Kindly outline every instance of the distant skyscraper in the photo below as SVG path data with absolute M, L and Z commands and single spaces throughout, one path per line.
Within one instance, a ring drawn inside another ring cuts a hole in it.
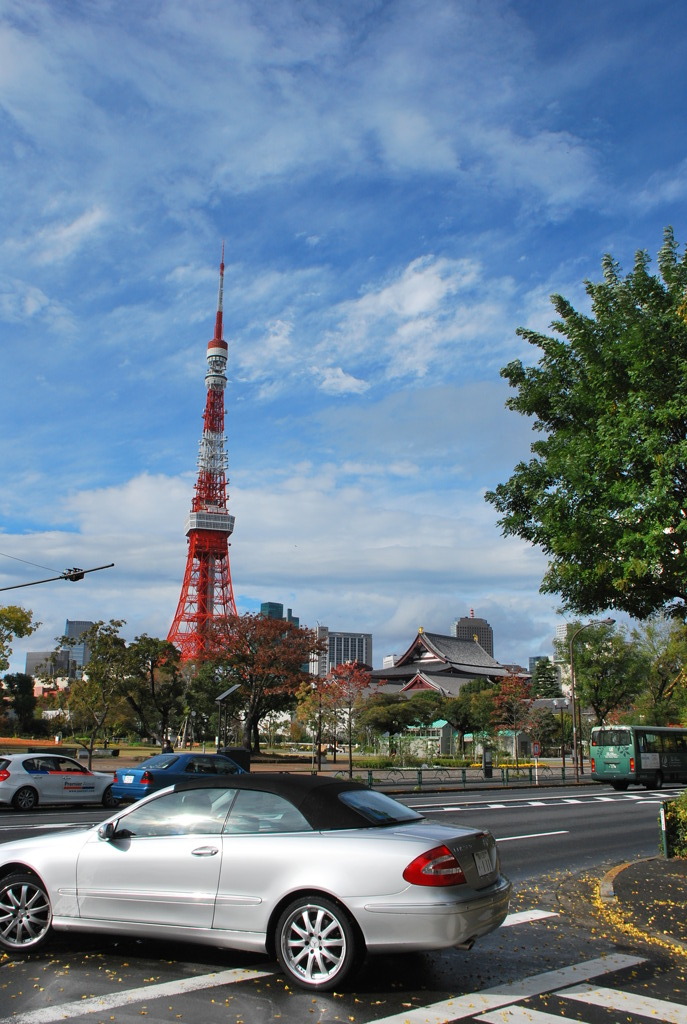
M 66 620 L 65 629 L 65 637 L 79 641 L 73 647 L 67 648 L 70 661 L 75 663 L 76 670 L 80 673 L 90 657 L 90 653 L 86 642 L 81 639 L 86 632 L 95 624 L 90 621 L 70 620 Z
M 260 609 L 260 613 L 263 617 L 287 621 L 298 627 L 301 625 L 298 617 L 293 616 L 291 608 L 287 609 L 287 613 L 285 617 L 283 604 L 276 602 L 263 602 Z
M 66 620 L 64 636 L 77 641 L 74 646 L 65 647 L 57 651 L 43 652 L 27 652 L 25 673 L 33 677 L 40 675 L 58 677 L 81 678 L 84 666 L 88 661 L 90 654 L 87 644 L 80 638 L 95 624 L 91 621 L 81 620 Z
M 339 665 L 356 661 L 361 665 L 372 667 L 372 635 L 363 633 L 350 633 L 330 631 L 327 626 L 317 626 L 317 639 L 327 641 L 327 651 L 319 656 L 311 656 L 310 667 L 310 674 L 324 677 L 331 670 Z
M 487 620 L 474 616 L 474 610 L 470 609 L 470 614 L 454 621 L 451 628 L 451 635 L 462 640 L 476 640 L 488 655 L 494 657 L 493 642 L 493 630 Z

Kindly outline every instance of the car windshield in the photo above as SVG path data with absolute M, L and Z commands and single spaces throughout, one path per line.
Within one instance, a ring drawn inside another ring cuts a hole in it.
M 342 791 L 338 797 L 341 802 L 359 813 L 373 825 L 381 825 L 400 824 L 422 820 L 422 815 L 380 792 L 358 789 Z

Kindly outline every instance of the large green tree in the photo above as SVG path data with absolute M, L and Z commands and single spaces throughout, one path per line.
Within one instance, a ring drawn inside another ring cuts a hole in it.
M 0 606 L 0 671 L 7 669 L 9 665 L 9 658 L 12 652 L 12 642 L 14 638 L 30 636 L 41 624 L 33 621 L 33 612 L 16 605 Z
M 4 689 L 9 694 L 11 709 L 16 717 L 16 727 L 19 734 L 32 732 L 34 725 L 34 718 L 37 701 L 34 695 L 34 682 L 32 677 L 22 673 L 14 673 L 5 675 L 3 682 Z
M 634 642 L 627 637 L 624 630 L 598 624 L 580 631 L 573 642 L 573 650 L 576 690 L 576 700 L 580 708 L 592 707 L 599 723 L 604 723 L 610 714 L 629 707 L 645 684 L 648 666 L 645 654 Z M 556 641 L 559 659 L 569 663 L 569 642 Z M 573 637 L 579 628 L 580 623 L 570 623 L 568 627 L 568 638 Z
M 187 684 L 181 672 L 179 651 L 168 641 L 142 634 L 133 640 L 127 650 L 128 674 L 123 694 L 134 712 L 142 730 L 161 744 L 180 723 L 186 708 L 184 697 Z
M 127 681 L 130 674 L 126 642 L 120 635 L 120 629 L 125 623 L 121 620 L 111 620 L 107 623 L 100 621 L 96 622 L 78 638 L 58 637 L 56 651 L 84 642 L 89 653 L 82 678 L 71 680 L 68 688 L 58 693 L 58 705 L 62 711 L 63 728 L 88 751 L 89 767 L 92 761 L 93 751 L 99 740 L 106 737 L 107 724 L 116 711 L 121 715 Z
M 635 720 L 656 725 L 667 725 L 687 722 L 687 628 L 684 624 L 659 613 L 640 626 L 635 627 L 631 633 L 632 641 L 646 659 L 646 668 L 641 689 L 635 701 Z
M 500 514 L 499 524 L 505 534 L 518 536 L 540 546 L 550 560 L 540 590 L 561 595 L 566 606 L 585 616 L 613 607 L 643 619 L 659 608 L 684 617 L 687 595 L 687 255 L 680 255 L 671 229 L 667 229 L 658 257 L 659 275 L 649 273 L 649 254 L 637 251 L 633 270 L 625 276 L 609 254 L 602 259 L 603 282 L 586 282 L 592 313 L 578 312 L 562 295 L 551 296 L 558 318 L 552 322 L 553 336 L 522 328 L 517 332 L 541 353 L 536 366 L 526 366 L 518 359 L 500 371 L 517 393 L 507 401 L 507 407 L 530 418 L 540 438 L 531 445 L 532 458 L 517 465 L 510 479 L 485 495 Z

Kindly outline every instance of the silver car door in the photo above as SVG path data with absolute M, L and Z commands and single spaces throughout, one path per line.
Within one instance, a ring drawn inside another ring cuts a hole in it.
M 79 914 L 83 918 L 155 925 L 172 929 L 182 927 L 211 928 L 221 863 L 221 833 L 226 809 L 213 810 L 211 799 L 207 807 L 201 807 L 199 798 L 194 802 L 189 798 L 216 792 L 195 790 L 188 793 L 168 793 L 133 808 L 119 818 L 117 834 L 109 840 L 100 838 L 97 829 L 82 850 L 77 865 L 77 887 Z

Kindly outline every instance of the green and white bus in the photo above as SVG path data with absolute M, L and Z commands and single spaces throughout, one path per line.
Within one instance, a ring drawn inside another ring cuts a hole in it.
M 600 726 L 592 728 L 590 746 L 591 776 L 594 781 L 610 784 L 615 790 L 624 790 L 631 784 L 643 785 L 647 788 L 661 788 L 664 782 L 687 782 L 687 728 L 644 726 Z

